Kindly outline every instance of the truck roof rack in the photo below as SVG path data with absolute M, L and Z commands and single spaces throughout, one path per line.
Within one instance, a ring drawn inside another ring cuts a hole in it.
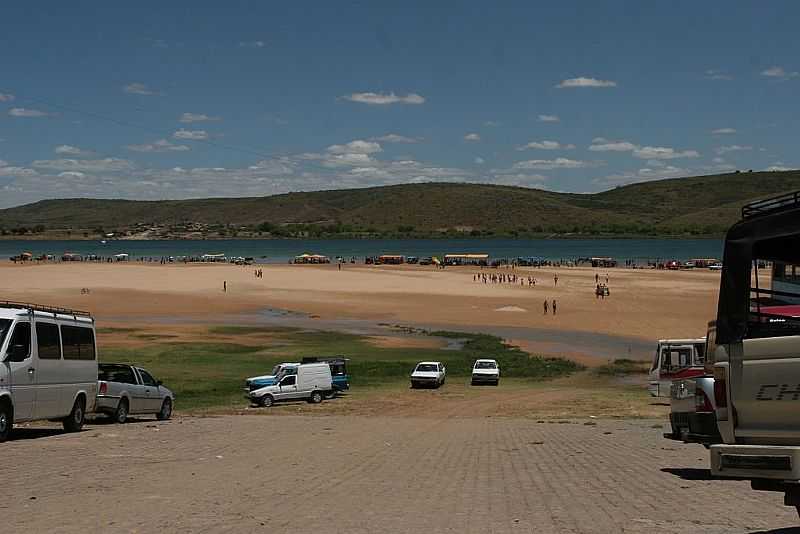
M 750 219 L 793 209 L 800 207 L 800 191 L 796 191 L 774 197 L 749 203 L 742 208 L 742 219 Z
M 46 313 L 65 315 L 76 317 L 85 317 L 94 320 L 90 312 L 60 307 L 34 304 L 35 303 L 30 303 L 11 301 L 0 301 L 0 308 L 12 308 L 29 310 L 34 311 L 38 311 Z

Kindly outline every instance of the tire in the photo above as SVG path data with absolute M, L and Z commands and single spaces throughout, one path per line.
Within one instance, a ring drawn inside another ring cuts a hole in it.
M 156 414 L 157 419 L 161 421 L 170 420 L 172 413 L 172 400 L 169 398 L 165 398 L 162 404 L 161 410 Z
M 471 380 L 470 384 L 471 386 L 475 386 L 476 384 L 477 383 L 473 380 Z
M 411 389 L 417 389 L 417 385 L 413 382 L 411 382 L 411 386 L 410 384 Z
M 331 390 L 330 392 L 326 392 L 323 397 L 327 400 L 332 399 L 337 396 L 337 391 L 335 390 Z
M 267 394 L 267 395 L 262 396 L 259 400 L 259 405 L 263 407 L 270 407 L 274 404 L 274 400 L 272 396 Z
M 499 386 L 499 380 L 497 380 L 494 382 L 494 386 Z
M 128 399 L 122 398 L 119 402 L 117 407 L 112 417 L 115 423 L 119 424 L 123 424 L 127 421 L 129 413 L 129 404 Z
M 0 403 L 0 443 L 8 440 L 11 434 L 13 426 L 13 410 L 9 401 L 5 400 Z
M 82 430 L 85 420 L 85 399 L 80 395 L 76 400 L 70 413 L 63 421 L 63 427 L 66 432 L 78 432 Z
M 317 391 L 313 391 L 310 397 L 309 398 L 309 402 L 313 404 L 318 404 L 322 402 L 323 400 L 323 395 L 321 392 Z

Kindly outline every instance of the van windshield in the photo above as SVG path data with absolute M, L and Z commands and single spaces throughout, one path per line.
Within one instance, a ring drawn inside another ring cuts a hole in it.
M 10 327 L 12 321 L 8 319 L 0 319 L 0 347 L 2 347 Z

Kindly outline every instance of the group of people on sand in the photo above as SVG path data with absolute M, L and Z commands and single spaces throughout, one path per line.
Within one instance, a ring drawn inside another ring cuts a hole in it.
M 595 272 L 595 278 L 596 286 L 595 291 L 596 299 L 603 299 L 610 294 L 609 285 L 608 287 L 609 280 L 609 276 L 606 272 L 605 279 L 605 283 L 601 283 L 599 274 Z
M 260 268 L 254 270 L 254 274 L 255 278 L 263 278 L 263 270 Z

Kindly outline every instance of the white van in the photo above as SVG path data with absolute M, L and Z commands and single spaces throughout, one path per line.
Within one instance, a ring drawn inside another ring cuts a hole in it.
M 327 396 L 332 396 L 333 391 L 331 370 L 329 363 L 317 363 L 301 364 L 296 367 L 296 374 L 286 374 L 282 376 L 277 384 L 269 385 L 249 392 L 245 395 L 250 401 L 261 406 L 269 407 L 275 402 L 287 400 L 298 400 L 305 399 L 312 403 L 319 403 Z
M 699 338 L 695 339 L 667 339 L 659 340 L 652 365 L 649 374 L 649 385 L 648 390 L 653 397 L 670 397 L 670 389 L 673 380 L 696 377 L 704 374 L 705 350 L 706 338 Z
M 94 319 L 87 312 L 15 302 L 0 302 L 0 442 L 7 440 L 15 423 L 34 420 L 60 420 L 67 432 L 81 431 L 86 413 L 95 409 L 98 369 Z

